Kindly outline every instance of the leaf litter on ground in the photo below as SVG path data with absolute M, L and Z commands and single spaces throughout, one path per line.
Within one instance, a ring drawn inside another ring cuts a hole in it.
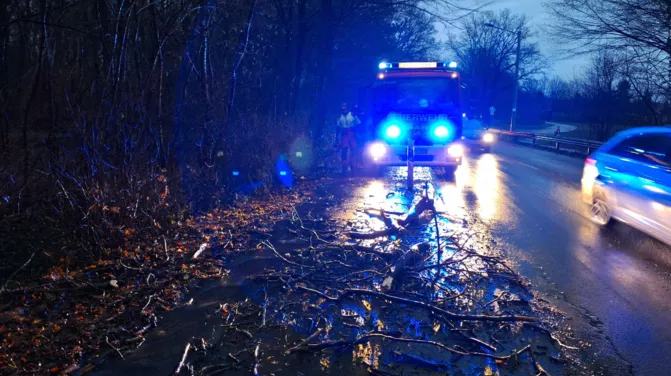
M 265 234 L 273 222 L 280 219 L 296 205 L 312 195 L 311 186 L 305 183 L 302 187 L 266 198 L 246 198 L 229 207 L 216 209 L 202 215 L 190 217 L 157 239 L 155 232 L 143 237 L 143 230 L 123 229 L 126 241 L 122 247 L 105 250 L 104 255 L 95 263 L 76 267 L 68 260 L 62 259 L 37 281 L 25 281 L 0 293 L 0 369 L 2 374 L 46 374 L 85 373 L 91 371 L 110 356 L 124 356 L 143 344 L 147 334 L 152 328 L 160 327 L 161 315 L 192 303 L 184 300 L 199 280 L 222 278 L 229 272 L 216 254 L 246 250 L 254 234 Z

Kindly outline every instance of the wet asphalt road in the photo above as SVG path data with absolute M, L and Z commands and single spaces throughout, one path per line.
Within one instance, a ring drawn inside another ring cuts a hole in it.
M 482 222 L 489 223 L 493 235 L 540 294 L 565 312 L 569 318 L 567 322 L 579 337 L 592 344 L 599 373 L 610 375 L 630 374 L 641 375 L 668 374 L 671 361 L 671 248 L 662 244 L 627 226 L 618 224 L 611 230 L 600 230 L 587 219 L 586 210 L 580 199 L 580 181 L 583 159 L 511 144 L 502 143 L 495 146 L 491 154 L 472 155 L 460 169 L 454 181 L 443 183 L 441 190 L 448 205 L 474 211 Z

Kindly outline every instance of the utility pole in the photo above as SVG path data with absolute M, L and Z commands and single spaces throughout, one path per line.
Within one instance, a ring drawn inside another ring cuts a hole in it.
M 515 75 L 515 87 L 514 91 L 512 112 L 511 116 L 510 131 L 512 132 L 516 123 L 517 110 L 518 100 L 519 80 L 520 68 L 520 55 L 522 35 L 522 29 L 520 28 L 517 32 L 517 45 L 516 52 Z
M 516 124 L 516 120 L 518 100 L 519 81 L 520 69 L 520 63 L 521 43 L 523 34 L 522 33 L 522 26 L 521 24 L 516 32 L 512 31 L 498 26 L 492 23 L 485 23 L 484 26 L 500 30 L 512 34 L 516 34 L 517 40 L 516 52 L 515 73 L 515 84 L 511 117 L 510 124 L 510 131 L 514 131 L 513 130 Z

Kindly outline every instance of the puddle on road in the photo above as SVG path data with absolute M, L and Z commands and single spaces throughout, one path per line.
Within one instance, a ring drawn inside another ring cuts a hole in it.
M 464 171 L 452 181 L 436 179 L 431 170 L 418 168 L 414 193 L 405 191 L 402 169 L 392 170 L 385 178 L 332 181 L 321 187 L 314 202 L 304 204 L 275 224 L 273 231 L 250 245 L 251 252 L 222 256 L 230 275 L 222 281 L 206 282 L 193 296 L 193 305 L 165 315 L 140 349 L 126 359 L 108 363 L 96 375 L 126 375 L 165 374 L 172 372 L 180 361 L 187 343 L 192 345 L 185 362 L 192 373 L 200 375 L 305 375 L 328 374 L 357 375 L 519 375 L 538 374 L 540 366 L 551 374 L 562 374 L 566 368 L 567 354 L 549 335 L 560 319 L 547 308 L 536 303 L 530 291 L 496 260 L 500 256 L 484 223 L 469 216 L 466 187 L 471 186 L 472 173 Z M 420 218 L 406 233 L 356 242 L 343 235 L 347 232 L 368 232 L 385 230 L 385 222 L 369 211 L 382 209 L 388 213 L 406 213 L 423 195 L 434 197 L 439 217 Z M 461 314 L 534 316 L 542 321 L 530 324 L 446 318 L 455 312 Z M 480 215 L 490 213 L 496 202 L 486 203 L 489 193 L 494 201 L 496 185 L 476 174 L 476 186 L 482 185 Z M 528 350 L 510 358 L 496 360 L 528 346 Z M 426 248 L 414 246 L 422 242 L 428 242 Z

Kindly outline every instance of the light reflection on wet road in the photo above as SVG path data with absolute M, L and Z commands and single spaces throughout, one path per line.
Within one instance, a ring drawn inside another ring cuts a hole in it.
M 599 360 L 612 366 L 609 374 L 628 374 L 630 362 L 634 374 L 647 375 L 664 373 L 671 358 L 671 249 L 624 225 L 618 225 L 612 230 L 599 230 L 587 220 L 580 196 L 579 183 L 583 160 L 509 144 L 498 144 L 492 154 L 472 155 L 456 175 L 455 181 L 442 184 L 441 191 L 449 211 L 465 207 L 490 226 L 494 237 L 516 262 L 523 275 L 529 278 L 536 289 L 569 314 L 574 320 L 571 324 L 577 332 L 594 345 Z

